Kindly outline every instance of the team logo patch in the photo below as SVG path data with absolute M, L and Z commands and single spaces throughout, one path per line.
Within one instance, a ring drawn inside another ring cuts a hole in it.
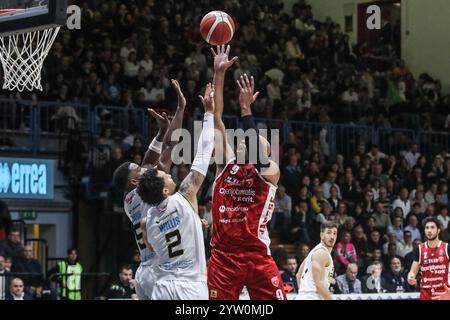
M 254 179 L 252 178 L 250 179 L 246 179 L 245 182 L 245 186 L 248 187 L 252 187 L 254 182 Z
M 218 295 L 217 290 L 210 290 L 210 297 L 213 298 L 217 298 Z
M 443 250 L 441 249 L 439 252 L 439 256 L 443 256 L 444 254 Z
M 219 207 L 219 211 L 222 213 L 224 213 L 226 211 L 226 207 L 223 205 Z
M 125 201 L 126 203 L 131 204 L 132 201 L 134 197 L 134 194 L 132 194 L 126 198 Z
M 164 206 L 158 207 L 158 211 L 161 212 L 161 213 L 166 211 L 167 209 L 167 202 L 166 204 L 162 205 Z
M 276 276 L 272 278 L 271 281 L 274 286 L 277 287 L 279 286 L 279 280 L 277 276 Z

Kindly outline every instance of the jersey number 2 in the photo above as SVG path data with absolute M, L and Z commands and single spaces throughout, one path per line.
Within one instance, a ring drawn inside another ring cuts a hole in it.
M 169 258 L 171 258 L 179 256 L 183 254 L 185 250 L 181 249 L 176 250 L 175 246 L 176 247 L 181 244 L 181 235 L 179 231 L 180 230 L 176 230 L 166 234 L 165 237 L 168 244 L 168 248 Z M 175 238 L 175 241 L 172 241 L 173 238 Z

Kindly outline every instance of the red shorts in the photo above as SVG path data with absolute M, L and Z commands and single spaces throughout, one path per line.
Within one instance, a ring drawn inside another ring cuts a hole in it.
M 233 253 L 225 252 L 214 248 L 211 253 L 211 257 L 208 263 L 208 282 L 209 296 L 211 300 L 238 300 L 244 286 L 246 286 L 251 300 L 286 300 L 286 296 L 283 288 L 283 283 L 278 269 L 272 257 L 258 253 L 247 252 Z

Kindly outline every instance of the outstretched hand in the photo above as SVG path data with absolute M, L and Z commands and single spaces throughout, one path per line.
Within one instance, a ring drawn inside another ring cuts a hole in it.
M 208 83 L 205 90 L 205 95 L 203 96 L 200 95 L 199 98 L 201 99 L 205 112 L 209 112 L 214 113 L 215 106 L 214 99 L 214 95 L 215 89 L 213 84 L 209 83 Z
M 147 109 L 149 113 L 156 121 L 161 129 L 165 131 L 169 127 L 170 123 L 170 121 L 166 112 L 163 112 L 161 115 L 156 112 L 153 108 L 148 108 L 150 109 Z
M 221 45 L 217 46 L 217 53 L 212 47 L 211 49 L 214 59 L 214 70 L 220 72 L 224 72 L 231 67 L 234 63 L 234 62 L 238 60 L 238 57 L 233 57 L 230 61 L 228 58 L 229 53 L 231 48 L 230 45 L 224 46 L 226 45 Z
M 178 99 L 178 108 L 184 109 L 186 106 L 186 100 L 183 93 L 182 94 L 181 88 L 178 81 L 174 79 L 172 79 L 171 82 L 173 86 L 176 91 Z
M 239 97 L 239 103 L 241 110 L 241 115 L 243 116 L 247 115 L 251 115 L 251 104 L 258 98 L 259 92 L 254 93 L 255 88 L 254 79 L 252 75 L 249 80 L 247 74 L 243 74 L 237 81 L 240 90 Z

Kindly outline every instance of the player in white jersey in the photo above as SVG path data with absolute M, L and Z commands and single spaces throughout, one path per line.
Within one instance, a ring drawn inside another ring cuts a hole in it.
M 129 162 L 125 162 L 115 170 L 113 179 L 116 187 L 125 191 L 124 208 L 126 214 L 133 225 L 136 242 L 140 253 L 141 263 L 135 275 L 135 283 L 136 293 L 139 300 L 150 300 L 155 280 L 153 268 L 152 267 L 156 261 L 155 254 L 152 248 L 146 246 L 140 225 L 141 219 L 145 217 L 151 206 L 144 203 L 136 192 L 136 188 L 138 181 L 147 169 L 147 167 L 154 168 L 155 166 L 166 172 L 170 171 L 171 163 L 171 153 L 174 146 L 171 141 L 171 136 L 173 131 L 181 128 L 186 104 L 186 100 L 177 81 L 172 79 L 172 83 L 178 95 L 178 107 L 173 119 L 170 123 L 166 115 L 162 116 L 156 113 L 153 109 L 149 109 L 150 114 L 155 118 L 159 125 L 160 129 L 145 155 L 141 165 Z
M 157 279 L 153 292 L 152 299 L 159 300 L 208 300 L 206 260 L 202 225 L 198 212 L 197 194 L 206 176 L 214 145 L 214 87 L 209 83 L 206 89 L 205 96 L 202 100 L 205 111 L 202 130 L 198 144 L 198 149 L 189 174 L 181 183 L 178 192 L 175 192 L 176 186 L 169 174 L 156 169 L 149 169 L 141 178 L 137 188 L 137 192 L 144 202 L 155 206 L 150 209 L 146 218 L 142 222 L 141 227 L 144 232 L 144 236 L 150 246 L 156 251 L 157 263 L 154 268 Z
M 317 246 L 312 249 L 301 265 L 297 274 L 297 278 L 299 290 L 296 300 L 331 300 L 332 296 L 329 290 L 330 283 L 334 281 L 333 275 L 334 273 L 334 267 L 333 260 L 331 256 L 331 252 L 336 242 L 337 234 L 337 223 L 328 221 L 321 224 L 321 234 L 320 232 L 321 241 Z

